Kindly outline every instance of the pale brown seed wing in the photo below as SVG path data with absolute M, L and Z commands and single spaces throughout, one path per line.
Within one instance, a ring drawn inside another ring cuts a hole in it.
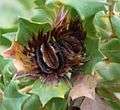
M 54 49 L 49 43 L 45 43 L 41 45 L 41 50 L 43 57 L 44 62 L 50 67 L 54 69 L 57 69 L 59 65 L 59 61 Z

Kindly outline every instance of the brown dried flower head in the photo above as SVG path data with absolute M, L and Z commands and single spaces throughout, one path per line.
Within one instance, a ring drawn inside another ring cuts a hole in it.
M 11 54 L 15 56 L 14 58 L 15 58 L 23 63 L 24 68 L 23 73 L 25 72 L 26 74 L 36 76 L 40 76 L 44 78 L 45 80 L 49 82 L 50 81 L 57 80 L 61 78 L 74 66 L 79 65 L 83 62 L 85 49 L 84 46 L 84 40 L 86 35 L 81 22 L 80 21 L 79 17 L 77 17 L 74 20 L 70 19 L 69 15 L 67 11 L 61 10 L 56 18 L 55 23 L 52 30 L 51 30 L 47 32 L 42 32 L 44 31 L 39 32 L 37 36 L 34 34 L 32 35 L 32 39 L 29 41 L 27 46 L 26 47 L 22 47 L 17 41 L 12 45 L 11 49 L 14 54 Z M 18 47 L 20 49 L 15 49 Z

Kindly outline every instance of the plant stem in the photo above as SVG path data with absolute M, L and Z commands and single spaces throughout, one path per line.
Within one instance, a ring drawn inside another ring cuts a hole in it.
M 116 37 L 115 32 L 113 27 L 111 18 L 115 13 L 116 4 L 117 0 L 107 0 L 107 1 L 109 4 L 108 11 L 108 15 L 111 27 L 112 31 L 112 35 L 111 36 L 112 38 Z
M 111 16 L 115 14 L 114 10 L 115 12 L 115 8 L 117 0 L 107 0 L 107 1 L 109 5 L 109 16 Z
M 14 32 L 18 31 L 17 30 L 17 26 L 13 26 L 15 27 L 7 28 L 0 28 L 1 34 L 9 33 Z

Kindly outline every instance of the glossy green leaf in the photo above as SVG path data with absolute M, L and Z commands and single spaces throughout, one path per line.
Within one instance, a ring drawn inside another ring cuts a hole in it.
M 106 15 L 104 11 L 101 11 L 97 13 L 96 14 L 94 18 L 94 23 L 93 21 L 96 31 L 97 31 L 97 35 L 102 39 L 100 40 L 107 40 L 107 42 L 110 38 L 112 34 L 112 31 L 110 21 L 108 15 L 107 17 L 107 13 Z
M 6 85 L 6 88 L 4 92 L 5 96 L 5 97 L 12 98 L 17 98 L 18 96 L 18 98 L 22 96 L 23 95 L 19 93 L 17 89 L 18 89 L 17 86 L 17 84 L 16 83 L 12 81 L 7 87 Z
M 103 61 L 98 63 L 97 63 L 95 67 L 95 72 L 96 70 L 98 74 L 99 73 L 105 80 L 113 80 L 119 78 L 120 78 L 120 64 L 118 63 L 111 63 Z
M 95 38 L 96 38 L 96 32 L 94 24 L 93 25 L 94 16 L 91 16 L 85 19 L 85 30 L 87 34 L 87 36 L 89 36 Z
M 22 18 L 20 18 L 19 21 L 19 27 L 17 37 L 17 41 L 23 45 L 25 45 L 23 46 L 27 45 L 28 41 L 33 37 L 33 34 L 37 36 L 38 32 L 41 30 L 48 31 L 46 30 L 50 29 L 50 25 L 46 23 L 47 24 L 40 24 L 34 23 Z
M 3 36 L 0 36 L 0 56 L 3 52 L 3 51 L 9 47 L 10 47 L 11 43 L 11 41 Z
M 41 110 L 42 109 L 42 105 L 40 101 L 39 96 L 32 94 L 34 95 L 32 95 L 25 100 L 22 105 L 21 110 Z
M 12 42 L 13 41 L 15 40 L 16 36 L 16 32 L 9 32 L 11 33 L 6 33 L 4 34 L 4 38 L 5 38 Z
M 8 28 L 0 28 L 0 33 L 3 34 L 12 32 L 16 32 L 17 31 L 17 27 L 15 26 Z
M 119 100 L 115 102 L 116 101 L 110 100 L 106 102 L 110 103 L 109 104 L 113 109 L 114 110 L 120 110 L 120 101 Z
M 86 43 L 86 62 L 84 66 L 83 71 L 87 74 L 91 74 L 92 70 L 93 71 L 95 64 L 102 60 L 102 56 L 100 52 L 99 53 L 99 49 L 98 44 L 99 46 L 98 42 L 99 44 L 99 39 L 97 38 L 90 37 L 92 38 L 88 37 L 86 39 L 85 45 Z
M 95 27 L 96 26 L 97 26 L 108 31 L 111 31 L 111 27 L 108 16 L 106 15 L 104 11 L 99 11 L 101 12 L 96 13 L 94 20 Z
M 65 99 L 59 98 L 55 98 L 51 99 L 47 104 L 46 103 L 44 109 L 47 110 L 66 110 L 67 108 L 67 101 Z
M 47 23 L 52 24 L 53 22 L 53 16 L 55 19 L 55 15 L 53 14 L 55 14 L 52 9 L 46 8 L 42 8 L 44 9 L 37 9 L 32 12 L 34 13 L 31 19 L 33 21 L 40 23 Z
M 105 43 L 101 45 L 100 49 L 103 54 L 111 61 L 115 62 L 119 62 L 120 64 L 120 40 L 116 38 L 114 38 Z
M 28 95 L 25 95 L 24 93 L 24 95 L 18 92 L 15 82 L 12 82 L 6 87 L 5 91 L 5 95 L 4 99 L 2 103 L 2 106 L 7 110 L 21 110 L 21 106 L 25 99 L 28 98 Z
M 11 45 L 11 41 L 2 36 L 0 38 L 0 46 L 10 47 L 9 46 Z
M 120 18 L 117 16 L 112 16 L 111 20 L 112 24 L 112 26 L 117 37 L 120 39 Z
M 107 88 L 106 89 L 111 91 L 113 93 L 119 93 L 120 91 L 120 81 L 118 76 L 116 79 L 112 80 L 102 80 L 99 84 L 100 88 L 101 87 Z
M 36 0 L 35 3 L 37 5 L 37 9 L 33 10 L 33 15 L 31 19 L 32 20 L 39 23 L 48 23 L 52 25 L 53 25 L 54 21 L 55 21 L 56 15 L 58 12 L 57 12 L 61 5 L 55 4 L 49 5 L 45 3 L 45 0 Z
M 119 110 L 120 108 L 120 101 L 115 95 L 116 91 L 118 94 L 120 91 L 120 81 L 118 76 L 117 79 L 111 80 L 112 81 L 108 80 L 110 81 L 106 80 L 103 80 L 100 82 L 98 87 L 97 88 L 97 93 L 104 98 L 104 99 L 113 109 L 114 110 Z
M 65 82 L 60 82 L 56 85 L 47 85 L 40 82 L 42 81 L 38 80 L 34 83 L 32 91 L 32 93 L 39 95 L 41 101 L 44 106 L 50 99 L 51 99 L 55 97 L 65 98 L 64 97 L 64 96 L 69 89 L 69 88 L 68 84 L 64 83 Z
M 66 5 L 73 7 L 81 16 L 82 18 L 86 17 L 84 18 L 92 16 L 93 15 L 99 11 L 104 10 L 105 1 L 101 0 L 97 1 L 99 0 L 74 0 L 74 3 L 73 0 L 47 0 L 46 3 L 49 4 L 53 2 L 60 2 Z
M 36 3 L 37 7 L 40 7 L 38 8 L 44 7 L 46 0 L 35 0 L 35 5 Z
M 12 61 L 10 60 L 4 59 L 1 55 L 0 57 L 0 73 L 2 76 L 2 80 L 1 81 L 5 86 L 8 85 L 13 75 L 14 68 L 13 67 Z

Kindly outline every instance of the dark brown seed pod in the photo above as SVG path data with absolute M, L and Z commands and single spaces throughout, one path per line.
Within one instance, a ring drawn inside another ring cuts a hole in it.
M 59 65 L 58 69 L 63 69 L 65 66 L 66 58 L 64 54 L 64 52 L 61 46 L 56 42 L 55 43 L 54 41 L 53 46 L 56 52 L 56 54 L 58 57 L 59 61 Z
M 37 49 L 36 47 L 35 53 L 35 57 L 36 63 L 37 63 L 39 68 L 37 69 L 40 69 L 40 72 L 46 73 L 49 74 L 47 73 L 52 73 L 51 69 L 50 69 L 44 61 L 42 55 L 42 53 L 39 46 Z
M 63 38 L 63 39 L 67 44 L 68 42 L 68 44 L 72 51 L 74 51 L 76 53 L 81 52 L 79 51 L 83 51 L 82 50 L 81 46 L 82 48 L 81 43 L 77 38 L 73 37 L 75 36 L 70 36 L 72 35 L 68 33 L 68 35 L 64 35 Z
M 59 61 L 55 51 L 53 47 L 54 46 L 49 45 L 51 44 L 47 42 L 45 44 L 44 42 L 41 46 L 41 50 L 44 62 L 51 68 L 56 69 L 57 69 L 59 65 Z

